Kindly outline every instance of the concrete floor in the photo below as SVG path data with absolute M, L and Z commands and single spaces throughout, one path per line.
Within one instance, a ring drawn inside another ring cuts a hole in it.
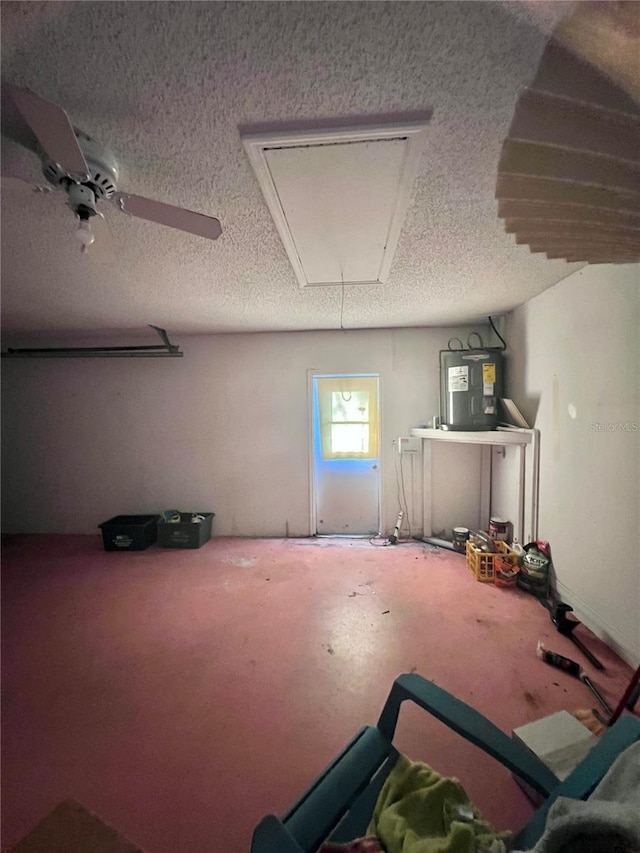
M 467 571 L 463 557 L 417 544 L 378 548 L 364 541 L 215 539 L 198 551 L 171 551 L 153 547 L 142 553 L 104 553 L 98 537 L 82 536 L 9 537 L 3 548 L 3 846 L 15 842 L 63 798 L 72 796 L 151 853 L 203 853 L 248 850 L 252 828 L 265 813 L 284 810 L 361 725 L 375 721 L 394 677 L 404 671 L 417 671 L 473 705 L 506 731 L 559 710 L 593 707 L 586 686 L 536 659 L 535 649 L 539 637 L 551 648 L 580 660 L 580 651 L 555 631 L 544 608 L 524 593 L 478 584 Z M 402 711 L 397 742 L 403 752 L 461 780 L 472 798 L 498 828 L 518 828 L 533 810 L 508 772 L 413 706 Z M 581 635 L 608 667 L 593 678 L 612 705 L 618 700 L 632 671 L 596 638 L 580 628 Z

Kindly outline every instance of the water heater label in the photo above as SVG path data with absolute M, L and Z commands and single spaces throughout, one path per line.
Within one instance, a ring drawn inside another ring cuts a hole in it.
M 488 384 L 495 383 L 496 379 L 496 367 L 495 363 L 487 363 L 482 365 L 483 375 L 483 383 Z
M 467 365 L 462 366 L 448 367 L 448 388 L 449 392 L 465 391 L 469 391 L 469 369 Z

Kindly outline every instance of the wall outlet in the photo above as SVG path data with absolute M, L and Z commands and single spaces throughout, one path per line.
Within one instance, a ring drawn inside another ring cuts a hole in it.
M 422 443 L 422 439 L 417 437 L 399 437 L 397 441 L 398 450 L 401 455 L 407 453 L 412 454 L 416 454 L 421 451 Z

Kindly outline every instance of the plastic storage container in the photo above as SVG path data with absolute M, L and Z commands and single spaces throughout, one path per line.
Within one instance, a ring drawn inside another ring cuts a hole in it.
M 466 544 L 466 556 L 467 566 L 479 582 L 495 583 L 496 558 L 501 558 L 500 563 L 504 564 L 505 562 L 515 567 L 518 562 L 518 555 L 504 542 L 496 540 L 495 545 L 498 551 L 494 553 L 490 553 L 478 550 L 469 540 Z
M 99 525 L 102 532 L 105 551 L 143 551 L 157 540 L 157 525 L 160 515 L 119 515 Z
M 158 521 L 159 543 L 163 548 L 177 548 L 196 549 L 201 547 L 211 538 L 213 517 L 216 513 L 208 512 L 198 513 L 180 513 L 180 522 L 166 522 L 162 520 Z M 194 515 L 203 517 L 202 521 L 191 521 Z

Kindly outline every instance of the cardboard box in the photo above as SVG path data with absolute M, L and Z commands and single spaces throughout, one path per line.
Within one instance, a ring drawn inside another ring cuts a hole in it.
M 32 830 L 28 835 L 15 845 L 8 849 L 7 853 L 88 853 L 145 853 L 142 849 L 122 835 L 95 815 L 73 800 L 68 800 L 61 803 Z
M 599 739 L 567 711 L 561 711 L 512 730 L 512 739 L 536 755 L 557 777 L 559 782 L 563 781 L 583 759 Z M 534 803 L 539 806 L 544 802 L 544 798 L 514 774 L 516 780 Z

